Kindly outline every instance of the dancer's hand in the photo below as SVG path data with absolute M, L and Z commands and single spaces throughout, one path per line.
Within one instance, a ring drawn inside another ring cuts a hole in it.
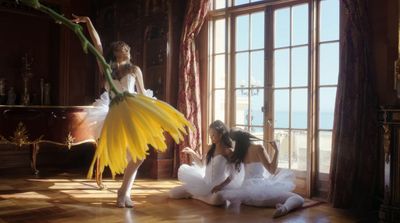
M 81 23 L 86 23 L 90 21 L 90 18 L 86 16 L 78 16 L 73 14 L 71 15 L 75 18 L 71 20 L 73 22 L 78 24 Z
M 277 153 L 278 151 L 278 147 L 276 141 L 271 141 L 270 143 L 273 148 Z
M 189 147 L 184 147 L 186 148 L 182 149 L 182 153 L 194 155 L 196 155 L 195 151 Z
M 223 185 L 217 185 L 216 187 L 215 185 L 211 191 L 212 193 L 216 193 L 220 191 L 221 189 L 222 191 Z

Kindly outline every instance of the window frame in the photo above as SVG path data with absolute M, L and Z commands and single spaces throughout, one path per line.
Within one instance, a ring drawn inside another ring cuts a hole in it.
M 264 25 L 264 91 L 264 121 L 263 125 L 265 138 L 273 138 L 273 134 L 274 128 L 269 127 L 269 120 L 273 120 L 273 66 L 273 35 L 267 31 L 272 30 L 273 24 L 274 10 L 281 8 L 307 3 L 309 12 L 309 21 L 308 28 L 309 37 L 307 45 L 308 47 L 308 86 L 304 89 L 307 89 L 308 100 L 307 143 L 307 169 L 305 172 L 293 170 L 298 176 L 305 177 L 307 186 L 304 191 L 299 192 L 308 197 L 319 196 L 326 198 L 326 186 L 320 185 L 326 185 L 329 178 L 329 174 L 319 173 L 319 132 L 325 130 L 319 128 L 319 94 L 321 87 L 319 83 L 319 57 L 320 49 L 319 32 L 320 2 L 325 0 L 268 0 L 249 3 L 238 6 L 232 6 L 233 0 L 226 0 L 226 4 L 227 8 L 215 10 L 210 10 L 208 17 L 212 23 L 216 19 L 225 18 L 225 120 L 222 120 L 230 126 L 235 126 L 236 109 L 235 78 L 235 21 L 237 16 L 244 14 L 264 11 L 265 18 Z M 214 80 L 207 84 L 208 92 L 211 92 L 211 100 L 208 100 L 207 124 L 211 122 L 215 116 L 213 112 L 214 98 Z M 209 63 L 208 76 L 208 80 L 213 80 L 213 65 Z M 339 21 L 339 39 L 330 42 L 338 42 L 340 47 L 341 35 L 341 21 Z M 290 90 L 298 88 L 290 86 Z M 294 46 L 290 43 L 290 49 Z M 207 60 L 213 61 L 213 57 Z M 341 13 L 338 20 L 341 20 Z M 337 84 L 332 86 L 337 88 Z M 341 7 L 339 0 L 339 8 Z M 212 0 L 213 3 L 217 0 Z M 214 29 L 213 24 L 211 28 Z

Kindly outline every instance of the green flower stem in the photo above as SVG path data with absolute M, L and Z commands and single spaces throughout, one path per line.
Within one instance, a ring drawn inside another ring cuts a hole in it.
M 62 15 L 59 14 L 50 8 L 44 5 L 40 4 L 39 0 L 20 0 L 20 2 L 30 7 L 32 7 L 40 11 L 49 15 L 59 23 L 63 24 L 73 31 L 78 37 L 81 43 L 83 49 L 86 54 L 89 50 L 100 62 L 103 67 L 105 76 L 110 86 L 112 91 L 117 95 L 121 95 L 122 94 L 115 86 L 112 80 L 112 75 L 111 77 L 112 70 L 110 66 L 106 61 L 103 56 L 88 40 L 85 36 L 82 31 L 82 26 L 74 23 L 69 20 Z

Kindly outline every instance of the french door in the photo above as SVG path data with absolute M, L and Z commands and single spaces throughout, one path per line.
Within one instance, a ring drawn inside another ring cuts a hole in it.
M 209 64 L 211 99 L 209 120 L 221 119 L 231 126 L 245 129 L 264 140 L 259 142 L 268 146 L 267 140 L 276 140 L 279 146 L 279 167 L 293 170 L 296 175 L 296 191 L 307 196 L 326 196 L 330 162 L 331 143 L 334 109 L 339 63 L 339 0 L 262 1 L 233 1 L 234 7 L 229 7 L 230 1 L 215 1 L 221 4 L 210 22 L 209 49 Z

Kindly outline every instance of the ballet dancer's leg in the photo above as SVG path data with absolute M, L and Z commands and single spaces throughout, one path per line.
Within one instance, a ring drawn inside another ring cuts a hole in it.
M 220 206 L 225 204 L 225 199 L 223 199 L 220 193 L 212 193 L 212 194 L 204 196 L 193 196 L 193 198 L 201 201 L 207 204 L 214 206 Z
M 304 199 L 300 196 L 296 194 L 292 193 L 288 193 L 286 196 L 288 197 L 283 204 L 279 202 L 279 203 L 276 204 L 276 210 L 273 215 L 274 218 L 277 218 L 285 215 L 291 211 L 302 206 L 304 202 Z
M 274 218 L 280 217 L 285 215 L 291 211 L 302 206 L 304 202 L 304 199 L 300 196 L 294 193 L 290 192 L 280 192 L 282 193 L 277 193 L 265 200 L 261 200 L 255 201 L 253 200 L 243 201 L 243 204 L 252 206 L 263 207 L 275 207 L 276 209 L 273 215 Z
M 189 198 L 192 196 L 190 193 L 188 193 L 184 187 L 185 186 L 179 186 L 172 188 L 169 192 L 169 197 L 174 199 L 178 199 Z
M 125 207 L 133 207 L 133 203 L 130 197 L 131 195 L 131 189 L 137 173 L 137 171 L 140 166 L 143 162 L 143 160 L 138 160 L 135 162 L 132 160 L 130 160 L 125 170 L 123 178 L 123 182 L 121 186 L 118 191 L 117 204 L 117 206 L 122 208 Z

